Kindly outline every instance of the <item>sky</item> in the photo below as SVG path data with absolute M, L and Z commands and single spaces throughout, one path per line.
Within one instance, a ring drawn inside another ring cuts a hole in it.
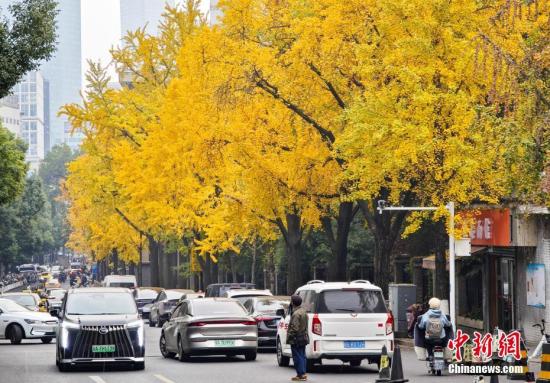
M 82 58 L 83 80 L 84 83 L 84 75 L 88 67 L 87 60 L 100 61 L 103 65 L 107 65 L 110 61 L 109 50 L 120 42 L 120 12 L 118 0 L 82 0 L 81 6 L 82 40 Z M 203 0 L 201 6 L 204 12 L 207 12 L 209 5 L 209 0 Z M 110 70 L 111 75 L 114 75 L 114 70 Z M 177 0 L 176 3 L 180 3 L 184 0 Z

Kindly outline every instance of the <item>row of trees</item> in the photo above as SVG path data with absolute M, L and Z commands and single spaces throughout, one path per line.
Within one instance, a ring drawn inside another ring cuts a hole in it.
M 101 261 L 114 252 L 126 262 L 137 262 L 145 239 L 150 255 L 153 285 L 172 283 L 171 273 L 181 256 L 191 273 L 201 271 L 206 285 L 213 265 L 230 254 L 262 244 L 283 243 L 287 292 L 292 292 L 309 276 L 304 270 L 304 242 L 318 235 L 330 254 L 325 259 L 328 280 L 348 279 L 351 223 L 358 221 L 372 239 L 374 282 L 386 289 L 390 278 L 391 254 L 400 235 L 415 231 L 426 216 L 401 212 L 379 215 L 375 209 L 380 198 L 397 205 L 442 205 L 451 200 L 464 207 L 473 202 L 498 203 L 504 195 L 526 200 L 539 197 L 541 169 L 546 165 L 548 90 L 548 1 L 486 0 L 423 0 L 382 2 L 359 0 L 220 0 L 223 16 L 219 24 L 210 28 L 198 10 L 198 1 L 189 0 L 182 9 L 167 9 L 157 37 L 141 29 L 126 35 L 123 48 L 111 51 L 124 88 L 112 89 L 105 68 L 91 62 L 83 105 L 67 105 L 64 110 L 74 128 L 84 133 L 83 154 L 71 164 L 65 195 L 70 202 L 71 246 Z M 444 219 L 443 208 L 430 218 Z
M 23 172 L 23 191 L 10 202 L 0 205 L 0 271 L 9 269 L 16 265 L 32 262 L 43 263 L 46 258 L 55 260 L 59 249 L 63 249 L 69 234 L 69 228 L 66 219 L 66 203 L 60 199 L 60 183 L 66 174 L 66 164 L 72 160 L 75 156 L 68 146 L 55 146 L 48 154 L 41 165 L 37 174 L 33 173 L 27 176 Z M 18 152 L 23 159 L 26 148 L 22 141 L 16 140 L 21 147 Z

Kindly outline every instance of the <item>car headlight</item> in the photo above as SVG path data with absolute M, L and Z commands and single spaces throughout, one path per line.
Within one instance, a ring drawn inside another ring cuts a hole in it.
M 138 343 L 141 348 L 143 346 L 144 338 L 144 322 L 141 320 L 137 320 L 127 324 L 127 328 L 132 329 L 137 329 L 138 339 Z
M 28 319 L 24 319 L 24 321 L 28 324 L 32 324 L 39 323 L 39 321 L 35 320 Z
M 71 322 L 63 321 L 61 324 L 61 345 L 65 350 L 68 346 L 68 329 L 79 329 L 80 325 Z

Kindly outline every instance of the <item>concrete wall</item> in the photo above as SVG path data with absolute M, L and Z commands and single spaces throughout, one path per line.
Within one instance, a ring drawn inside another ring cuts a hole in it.
M 536 220 L 537 244 L 537 248 L 519 248 L 518 253 L 516 267 L 516 312 L 518 328 L 523 329 L 526 339 L 528 343 L 537 343 L 540 339 L 539 329 L 531 327 L 535 324 L 540 322 L 543 317 L 547 322 L 550 321 L 550 261 L 550 254 L 544 254 L 549 252 L 550 248 L 547 244 L 545 247 L 545 239 L 550 239 L 550 223 L 547 217 L 543 215 L 535 215 L 531 216 Z M 526 297 L 526 268 L 529 263 L 544 263 L 546 275 L 545 281 L 546 293 L 546 309 L 527 306 Z

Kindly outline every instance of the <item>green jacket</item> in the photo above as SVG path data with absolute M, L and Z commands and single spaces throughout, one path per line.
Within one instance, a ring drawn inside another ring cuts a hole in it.
M 287 344 L 291 345 L 295 343 L 296 336 L 299 335 L 308 334 L 308 318 L 306 310 L 302 307 L 298 307 L 298 308 L 294 310 L 291 316 L 289 323 L 287 335 Z

